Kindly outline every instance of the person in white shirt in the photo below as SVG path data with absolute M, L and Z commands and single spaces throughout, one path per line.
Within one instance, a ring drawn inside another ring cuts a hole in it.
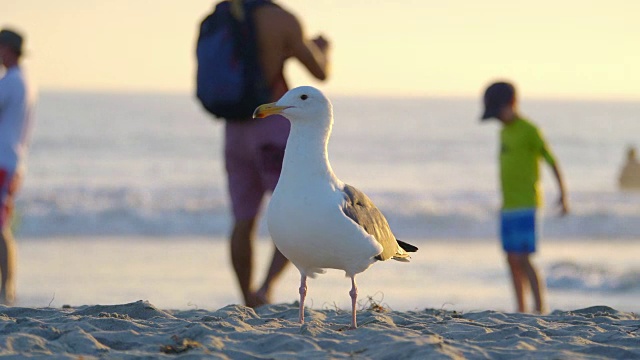
M 34 96 L 30 89 L 20 66 L 20 62 L 23 52 L 23 36 L 13 30 L 3 29 L 0 33 L 0 64 L 4 70 L 4 76 L 0 78 L 0 229 L 0 271 L 1 275 L 0 292 L 0 304 L 11 305 L 15 298 L 15 269 L 16 265 L 15 244 L 10 225 L 10 221 L 13 209 L 13 201 L 26 169 L 25 161 L 31 124 L 31 116 L 34 103 Z

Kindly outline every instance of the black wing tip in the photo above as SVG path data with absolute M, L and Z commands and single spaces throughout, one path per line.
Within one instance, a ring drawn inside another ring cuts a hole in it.
M 407 243 L 397 239 L 396 240 L 398 244 L 404 251 L 409 252 L 416 252 L 418 249 L 419 248 L 415 246 Z

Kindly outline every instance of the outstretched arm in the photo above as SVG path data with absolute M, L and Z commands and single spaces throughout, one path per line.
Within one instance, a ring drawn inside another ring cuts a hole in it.
M 284 64 L 288 58 L 295 57 L 310 72 L 312 76 L 320 80 L 326 80 L 329 72 L 329 56 L 330 48 L 329 43 L 322 35 L 312 39 L 306 37 L 301 23 L 295 15 L 279 6 L 262 6 L 256 9 L 255 19 L 257 28 L 261 60 L 265 75 L 271 85 L 282 79 Z
M 319 36 L 311 40 L 306 39 L 301 25 L 296 18 L 291 27 L 290 39 L 292 55 L 300 61 L 309 71 L 313 76 L 320 80 L 327 80 L 329 69 L 329 43 L 324 37 Z
M 560 215 L 562 216 L 567 215 L 569 211 L 567 194 L 565 185 L 563 177 L 558 164 L 555 158 L 551 152 L 544 139 L 541 133 L 537 130 L 539 144 L 541 148 L 541 153 L 543 157 L 547 163 L 552 169 L 557 182 L 560 194 L 558 201 L 558 205 L 560 208 Z
M 560 194 L 559 198 L 558 203 L 561 209 L 561 216 L 568 214 L 569 210 L 566 189 L 562 175 L 560 170 L 558 164 L 554 162 L 551 166 L 558 185 L 559 190 Z

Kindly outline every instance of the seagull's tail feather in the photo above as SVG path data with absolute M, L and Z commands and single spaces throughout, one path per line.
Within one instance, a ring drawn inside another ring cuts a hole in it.
M 415 252 L 419 249 L 416 246 L 409 244 L 400 240 L 396 239 L 397 242 L 400 247 L 407 252 Z
M 415 246 L 407 243 L 397 239 L 396 240 L 401 249 L 391 258 L 394 260 L 402 262 L 409 262 L 411 257 L 408 253 L 409 252 L 415 252 L 419 249 Z

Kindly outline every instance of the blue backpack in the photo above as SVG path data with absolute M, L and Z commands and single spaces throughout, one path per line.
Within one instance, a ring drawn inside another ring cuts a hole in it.
M 256 107 L 271 100 L 270 90 L 264 77 L 258 57 L 258 51 L 253 13 L 254 8 L 267 4 L 272 4 L 270 0 L 243 0 L 245 20 L 241 21 L 232 15 L 230 1 L 223 1 L 217 4 L 213 13 L 209 15 L 202 21 L 196 47 L 197 66 L 196 93 L 198 99 L 206 110 L 217 117 L 233 121 L 251 118 Z

